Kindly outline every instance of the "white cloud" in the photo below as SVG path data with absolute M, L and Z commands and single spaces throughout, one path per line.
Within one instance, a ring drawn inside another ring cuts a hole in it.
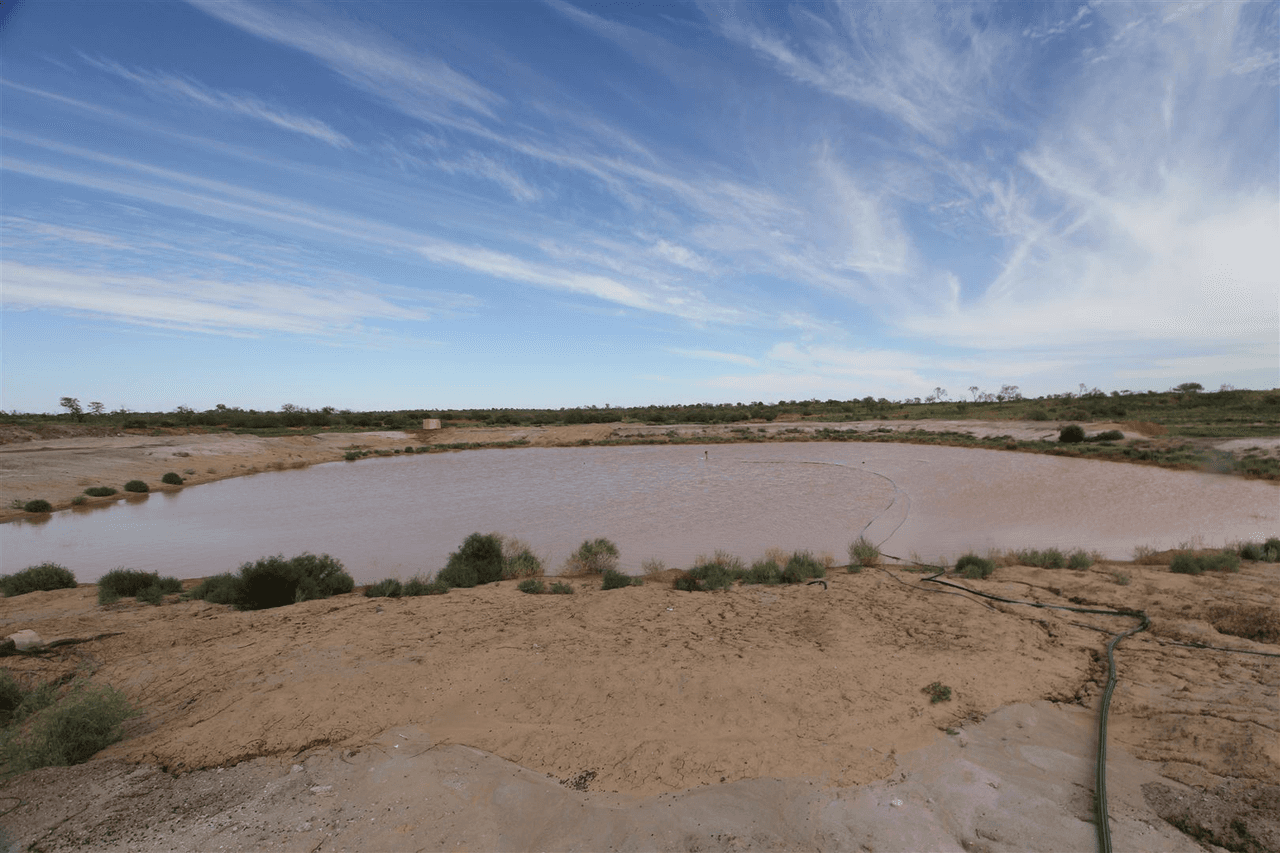
M 668 351 L 674 354 L 698 359 L 727 362 L 747 366 L 754 366 L 758 363 L 756 359 L 743 355 L 710 350 L 671 348 Z

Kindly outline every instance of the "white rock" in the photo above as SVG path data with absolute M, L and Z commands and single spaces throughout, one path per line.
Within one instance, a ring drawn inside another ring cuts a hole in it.
M 25 650 L 31 648 L 43 646 L 45 641 L 33 630 L 27 629 L 13 633 L 6 638 L 14 641 L 15 645 L 18 650 Z

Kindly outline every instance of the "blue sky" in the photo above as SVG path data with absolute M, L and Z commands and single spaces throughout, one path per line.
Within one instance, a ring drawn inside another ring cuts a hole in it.
M 1185 381 L 1263 389 L 1280 385 L 1280 3 L 935 4 L 466 2 L 301 4 L 239 0 L 114 3 L 5 2 L 0 44 L 3 222 L 3 409 L 55 412 L 64 394 L 133 410 L 294 405 L 362 409 L 602 405 L 915 396 L 1017 384 L 1027 396 L 1093 387 L 1159 391 Z

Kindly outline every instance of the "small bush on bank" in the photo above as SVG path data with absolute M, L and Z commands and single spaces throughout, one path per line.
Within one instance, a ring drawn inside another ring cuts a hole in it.
M 131 480 L 124 484 L 124 489 L 126 492 L 137 493 L 145 493 L 149 492 L 149 487 L 144 481 L 135 479 L 136 480 Z
M 679 590 L 692 592 L 701 591 L 710 591 L 718 589 L 728 589 L 734 582 L 734 577 L 730 568 L 723 563 L 714 559 L 700 558 L 693 568 L 686 571 L 674 581 L 674 587 Z
M 501 580 L 505 569 L 501 537 L 495 534 L 472 533 L 458 550 L 451 554 L 445 568 L 438 573 L 437 580 L 451 587 L 468 588 Z
M 114 495 L 118 492 L 114 487 L 97 486 L 84 489 L 84 494 L 93 497 L 105 497 Z
M 1210 606 L 1204 611 L 1203 618 L 1211 624 L 1219 633 L 1236 636 L 1258 642 L 1275 644 L 1280 642 L 1280 610 L 1262 605 L 1251 605 L 1232 604 Z
M 364 596 L 368 598 L 381 597 L 386 597 L 399 598 L 403 593 L 403 586 L 399 580 L 394 578 L 388 578 L 375 584 L 367 586 L 364 591 Z
M 769 558 L 765 558 L 754 562 L 743 578 L 743 582 L 748 584 L 777 585 L 782 583 L 782 568 L 776 560 Z
M 994 562 L 972 553 L 968 553 L 959 558 L 954 569 L 966 579 L 984 579 L 990 576 L 995 570 Z
M 1240 556 L 1233 551 L 1223 551 L 1219 553 L 1199 556 L 1186 553 L 1181 553 L 1174 556 L 1170 565 L 1170 571 L 1176 573 L 1198 575 L 1206 571 L 1235 572 L 1239 571 L 1240 565 Z
M 849 572 L 857 572 L 866 567 L 880 565 L 881 555 L 879 548 L 864 536 L 860 535 L 849 547 L 849 555 L 850 563 L 848 568 Z
M 1029 411 L 1027 415 L 1028 419 L 1034 421 L 1046 421 L 1050 419 L 1048 411 L 1043 408 L 1036 408 Z
M 520 581 L 517 585 L 518 591 L 528 594 L 540 594 L 544 593 L 546 588 L 543 579 L 531 577 Z
M 447 585 L 438 581 L 428 582 L 419 577 L 414 577 L 404 585 L 403 592 L 404 597 L 412 597 L 428 595 L 438 595 L 447 593 L 449 589 Z
M 1085 439 L 1085 433 L 1082 427 L 1076 424 L 1072 424 L 1062 428 L 1059 437 L 1059 443 L 1082 443 Z
M 182 586 L 178 579 L 171 577 L 160 577 L 156 572 L 146 572 L 120 567 L 107 573 L 98 580 L 98 600 L 101 605 L 114 603 L 122 597 L 133 597 L 146 603 L 160 604 L 165 594 L 181 592 Z
M 575 592 L 574 588 L 569 584 L 561 582 L 553 582 L 549 590 L 550 594 L 574 594 Z
M 162 476 L 161 481 L 163 484 L 172 485 L 182 485 L 184 481 L 182 477 L 175 472 L 167 472 Z
M 52 512 L 53 508 L 50 502 L 43 499 L 32 499 L 23 504 L 24 511 L 31 513 L 47 513 Z
M 328 598 L 332 595 L 350 593 L 354 587 L 353 579 L 345 570 L 341 562 L 326 554 L 318 555 L 305 553 L 286 560 L 282 555 L 262 558 L 255 562 L 242 564 L 239 571 L 241 596 L 237 606 L 243 610 L 267 609 L 309 600 Z
M 1092 566 L 1094 562 L 1093 556 L 1082 550 L 1078 549 L 1067 555 L 1067 568 L 1075 570 L 1085 570 Z
M 606 538 L 584 541 L 574 553 L 568 558 L 562 571 L 565 576 L 602 575 L 606 570 L 618 568 L 619 550 L 616 544 Z
M 0 669 L 0 728 L 7 727 L 12 723 L 18 722 L 52 704 L 56 698 L 56 686 L 51 683 L 38 684 L 32 688 L 14 678 L 7 669 Z M 0 741 L 4 737 L 0 733 Z
M 608 590 L 637 585 L 642 585 L 643 581 L 639 578 L 634 578 L 622 572 L 612 569 L 606 569 L 602 576 L 602 590 Z
M 783 583 L 801 583 L 811 579 L 824 578 L 826 573 L 826 567 L 808 551 L 798 551 L 792 554 L 783 570 L 781 577 Z
M 215 604 L 236 605 L 240 597 L 240 579 L 232 573 L 223 573 L 206 579 L 185 594 L 186 598 L 202 600 Z
M 21 731 L 5 732 L 0 751 L 0 763 L 3 767 L 3 775 L 13 775 L 48 766 L 68 766 L 84 762 L 107 746 L 121 739 L 120 725 L 127 719 L 137 714 L 120 692 L 110 687 L 96 687 L 80 682 L 63 696 L 42 709 L 31 713 Z
M 655 575 L 667 571 L 667 566 L 663 560 L 656 558 L 649 558 L 642 561 L 641 567 L 643 572 L 647 576 Z
M 73 497 L 70 502 L 72 506 L 81 506 L 87 503 L 88 499 L 86 495 L 81 494 Z
M 1242 560 L 1254 561 L 1280 562 L 1280 539 L 1272 538 L 1261 544 L 1250 542 L 1242 543 L 1238 546 L 1237 551 Z
M 46 591 L 75 588 L 77 584 L 72 572 L 59 564 L 51 562 L 45 562 L 10 575 L 0 576 L 0 590 L 6 598 L 36 591 Z
M 544 576 L 544 569 L 541 560 L 526 543 L 514 538 L 503 538 L 502 543 L 502 549 L 504 562 L 503 579 L 534 578 Z
M 1121 431 L 1115 430 L 1108 430 L 1099 433 L 1086 439 L 1087 442 L 1095 443 L 1100 442 L 1116 441 L 1124 439 L 1124 435 Z
M 1280 538 L 1272 537 L 1266 540 L 1264 544 L 1264 559 L 1270 562 L 1280 562 Z
M 1029 566 L 1053 569 L 1060 569 L 1066 567 L 1067 563 L 1066 558 L 1058 548 L 1051 548 L 1043 551 L 1035 549 L 1024 549 L 1016 552 L 1015 558 L 1019 564 Z
M 952 698 L 951 689 L 947 686 L 935 681 L 921 690 L 930 697 L 931 704 L 936 704 L 941 702 L 948 701 Z

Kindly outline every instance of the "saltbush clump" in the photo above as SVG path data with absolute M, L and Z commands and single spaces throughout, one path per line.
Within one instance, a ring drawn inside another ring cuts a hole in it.
M 550 594 L 574 594 L 575 591 L 573 587 L 569 584 L 561 582 L 553 582 L 549 590 Z
M 137 714 L 120 692 L 110 687 L 96 687 L 80 681 L 59 699 L 48 684 L 31 691 L 18 691 L 25 694 L 17 708 L 10 712 L 8 730 L 0 733 L 0 775 L 13 775 L 46 766 L 68 766 L 84 762 L 107 746 L 121 739 L 120 725 L 127 719 Z M 0 688 L 0 695 L 14 693 L 6 686 Z
M 31 567 L 11 575 L 0 576 L 0 590 L 6 598 L 36 591 L 46 591 L 75 588 L 77 584 L 71 571 L 57 563 L 47 562 Z
M 436 581 L 429 582 L 416 576 L 404 584 L 403 593 L 404 597 L 412 597 L 428 595 L 438 595 L 447 593 L 449 588 L 446 584 Z
M 338 560 L 326 554 L 316 555 L 305 553 L 287 560 L 281 555 L 261 558 L 255 562 L 242 564 L 237 575 L 226 573 L 208 578 L 187 593 L 188 598 L 201 599 L 212 603 L 233 605 L 241 610 L 267 609 L 352 592 L 354 581 Z
M 1238 572 L 1240 567 L 1240 557 L 1236 552 L 1227 550 L 1219 553 L 1199 556 L 1186 553 L 1181 553 L 1174 556 L 1170 565 L 1170 572 L 1197 575 L 1207 571 Z
M 1085 433 L 1082 427 L 1076 424 L 1072 424 L 1062 428 L 1059 437 L 1059 443 L 1081 443 L 1085 441 Z
M 1059 549 L 1051 548 L 1043 551 L 1032 549 L 1024 549 L 1017 552 L 1015 556 L 1019 564 L 1029 566 L 1053 569 L 1060 569 L 1066 567 L 1067 559 Z
M 545 583 L 541 578 L 530 577 L 520 581 L 517 585 L 518 591 L 528 594 L 540 594 L 545 592 Z
M 642 579 L 630 576 L 614 569 L 607 569 L 603 572 L 602 579 L 602 590 L 608 590 L 643 584 Z
M 99 486 L 86 488 L 83 494 L 93 497 L 105 497 L 117 494 L 117 491 L 114 487 Z
M 238 603 L 240 595 L 240 579 L 232 573 L 223 573 L 205 579 L 195 587 L 186 593 L 185 598 L 202 600 L 213 604 L 234 605 Z
M 969 552 L 958 559 L 954 569 L 967 579 L 984 579 L 990 576 L 995 570 L 994 562 Z
M 1085 440 L 1092 443 L 1101 442 L 1116 441 L 1124 439 L 1124 435 L 1121 431 L 1115 430 L 1106 430 L 1088 438 Z
M 537 578 L 544 575 L 544 570 L 541 559 L 536 555 L 528 545 L 517 539 L 503 539 L 502 546 L 504 560 L 503 579 Z
M 182 485 L 184 481 L 182 477 L 175 472 L 167 472 L 161 477 L 161 482 L 168 485 Z
M 808 551 L 798 551 L 792 554 L 783 570 L 781 578 L 784 583 L 801 583 L 811 579 L 824 578 L 826 573 L 826 567 Z
M 31 513 L 48 513 L 52 511 L 53 507 L 49 501 L 42 499 L 33 499 L 23 504 L 24 511 Z
M 860 572 L 862 568 L 879 565 L 881 558 L 881 554 L 879 548 L 864 536 L 860 535 L 857 540 L 849 545 L 849 555 L 850 563 L 847 570 L 854 573 Z
M 616 544 L 606 538 L 584 541 L 574 553 L 567 560 L 561 574 L 568 576 L 603 574 L 606 570 L 618 568 L 619 550 Z
M 1093 565 L 1094 560 L 1091 554 L 1079 549 L 1070 553 L 1067 558 L 1067 568 L 1075 570 L 1084 570 Z
M 71 504 L 74 506 L 80 506 L 86 504 L 88 500 L 87 496 L 82 494 L 74 496 L 71 500 Z
M 1238 547 L 1238 554 L 1242 559 L 1252 561 L 1280 562 L 1280 538 L 1273 537 L 1260 544 L 1251 542 L 1241 543 Z
M 384 597 L 399 598 L 403 593 L 403 586 L 399 580 L 394 578 L 388 578 L 375 584 L 367 586 L 364 591 L 364 596 L 369 598 L 378 597 Z
M 107 573 L 98 580 L 98 604 L 111 604 L 123 597 L 134 597 L 138 600 L 153 604 L 160 604 L 164 595 L 181 592 L 182 586 L 181 581 L 173 577 L 160 577 L 156 572 L 146 572 L 120 567 Z
M 743 579 L 743 583 L 752 584 L 773 585 L 782 584 L 782 569 L 778 562 L 770 557 L 754 562 Z
M 935 704 L 946 701 L 950 701 L 952 695 L 951 688 L 939 682 L 935 681 L 921 690 L 930 697 L 931 704 Z
M 445 568 L 438 573 L 437 580 L 451 587 L 468 588 L 501 580 L 505 569 L 501 537 L 495 534 L 472 533 L 458 550 L 451 554 Z
M 149 486 L 142 480 L 135 479 L 125 483 L 123 487 L 125 491 L 133 493 L 145 493 L 149 492 Z

